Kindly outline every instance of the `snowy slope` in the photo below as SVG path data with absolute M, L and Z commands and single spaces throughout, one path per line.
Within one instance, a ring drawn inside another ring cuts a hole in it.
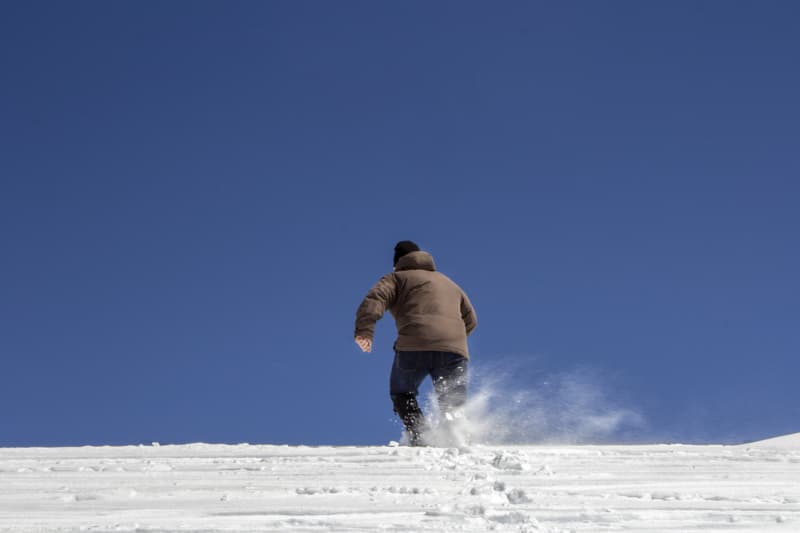
M 195 444 L 175 446 L 0 449 L 0 531 L 279 531 L 283 532 L 384 531 L 472 532 L 701 531 L 800 532 L 800 447 L 654 445 L 650 446 L 573 446 L 477 447 L 470 449 L 383 447 L 307 447 Z
M 753 447 L 774 449 L 795 450 L 800 451 L 800 433 L 787 435 L 764 440 L 748 444 L 747 446 Z

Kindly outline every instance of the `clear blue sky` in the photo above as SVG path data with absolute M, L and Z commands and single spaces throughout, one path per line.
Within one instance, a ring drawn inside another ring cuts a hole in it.
M 732 441 L 800 431 L 800 245 L 800 31 L 800 5 L 792 1 L 533 2 L 13 2 L 0 4 L 0 446 L 204 441 L 327 444 L 380 444 L 399 436 L 386 390 L 394 329 L 389 316 L 380 324 L 374 354 L 360 354 L 352 340 L 354 310 L 370 286 L 389 270 L 395 241 L 414 239 L 470 294 L 481 322 L 471 342 L 475 369 L 496 367 L 511 356 L 536 377 L 589 368 L 601 376 L 614 402 L 639 410 L 648 423 L 637 436 L 689 441 Z M 517 385 L 540 388 L 542 379 Z

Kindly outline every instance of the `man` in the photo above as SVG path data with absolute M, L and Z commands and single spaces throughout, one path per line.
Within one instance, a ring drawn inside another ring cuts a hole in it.
M 448 420 L 455 416 L 466 401 L 468 354 L 467 337 L 478 324 L 475 311 L 463 290 L 446 276 L 436 271 L 433 257 L 411 241 L 401 241 L 395 247 L 393 272 L 382 277 L 369 292 L 357 310 L 355 326 L 355 341 L 364 352 L 371 352 L 376 321 L 388 310 L 395 319 L 398 335 L 394 346 L 395 356 L 390 379 L 390 393 L 395 411 L 403 422 L 412 446 L 424 444 L 425 419 L 416 399 L 421 382 L 429 375 L 432 379 L 440 410 Z

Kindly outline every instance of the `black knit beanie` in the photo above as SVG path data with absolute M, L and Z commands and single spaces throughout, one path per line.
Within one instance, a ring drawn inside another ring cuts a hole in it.
M 418 245 L 412 241 L 406 240 L 397 243 L 394 249 L 394 265 L 396 266 L 400 258 L 412 252 L 417 251 L 421 251 Z

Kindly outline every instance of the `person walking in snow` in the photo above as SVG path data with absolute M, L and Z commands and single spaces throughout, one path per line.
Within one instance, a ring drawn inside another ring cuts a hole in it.
M 394 318 L 398 333 L 394 346 L 395 355 L 390 378 L 390 394 L 395 412 L 403 422 L 411 445 L 424 445 L 425 419 L 417 401 L 418 388 L 427 376 L 431 377 L 440 410 L 448 420 L 455 416 L 466 401 L 467 385 L 467 370 L 469 357 L 467 337 L 477 326 L 476 314 L 466 294 L 458 285 L 436 269 L 433 257 L 411 241 L 400 241 L 394 248 L 394 271 L 382 277 L 371 289 L 357 309 L 355 325 L 355 341 L 363 352 L 371 352 L 376 322 L 381 319 L 387 309 Z

